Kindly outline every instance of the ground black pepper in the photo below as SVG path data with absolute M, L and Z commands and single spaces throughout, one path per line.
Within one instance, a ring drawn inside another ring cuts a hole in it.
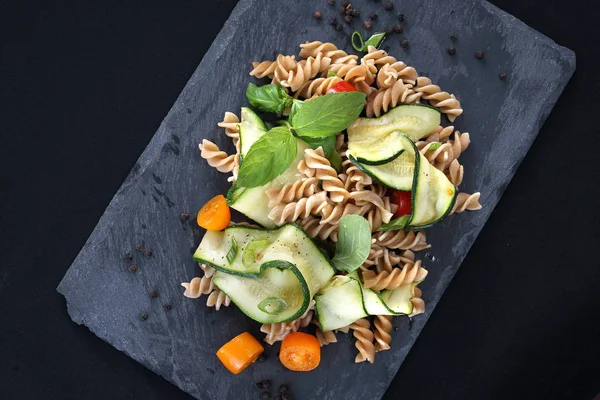
M 389 11 L 390 11 L 394 8 L 394 4 L 390 1 L 388 1 L 383 4 L 383 6 L 384 10 Z
M 262 400 L 266 400 L 270 399 L 271 395 L 272 394 L 268 391 L 264 391 L 263 393 L 262 391 L 261 398 Z
M 322 17 L 322 13 L 320 11 L 316 11 L 313 16 L 314 16 L 315 19 L 320 20 Z
M 185 212 L 180 215 L 181 222 L 182 221 L 188 221 L 190 218 L 190 214 L 186 212 Z
M 377 14 L 373 12 L 374 13 L 370 13 L 368 17 L 373 21 L 377 19 L 378 17 L 378 15 Z
M 351 15 L 347 15 L 344 17 L 344 21 L 348 24 L 350 24 L 351 23 L 353 19 Z
M 397 18 L 399 22 L 404 22 L 405 20 L 405 15 L 403 14 L 399 14 Z
M 456 51 L 457 50 L 453 47 L 449 47 L 451 48 L 447 48 L 449 49 L 447 50 L 449 55 L 455 55 Z
M 401 33 L 403 32 L 403 28 L 402 24 L 396 24 L 393 29 L 394 29 L 395 34 L 396 33 Z
M 139 251 L 145 250 L 144 249 L 144 244 L 137 244 L 136 246 L 136 250 Z
M 360 15 L 360 10 L 358 9 L 352 9 L 351 14 L 354 17 L 359 17 Z
M 364 21 L 363 25 L 366 30 L 370 30 L 372 27 L 372 23 L 369 21 Z
M 409 46 L 409 41 L 405 39 L 401 43 L 401 47 L 405 49 L 407 49 Z
M 126 261 L 130 261 L 133 260 L 133 257 L 131 253 L 126 253 L 125 255 L 125 259 Z
M 342 24 L 338 23 L 337 23 L 335 27 L 336 30 L 338 31 L 342 31 L 343 29 L 343 28 Z
M 483 50 L 477 50 L 475 54 L 475 58 L 479 60 L 480 60 L 484 58 L 484 54 Z
M 140 315 L 140 319 L 143 321 L 147 320 L 148 316 L 149 315 L 145 312 L 141 312 Z
M 507 76 L 507 74 L 503 72 L 504 73 L 500 73 L 498 76 L 500 80 L 505 80 Z
M 151 257 L 153 253 L 152 252 L 151 250 L 147 250 L 146 249 L 145 254 L 147 257 Z
M 129 266 L 129 271 L 133 273 L 137 272 L 138 268 L 139 267 L 135 264 L 133 264 Z
M 150 298 L 157 298 L 158 296 L 158 292 L 155 290 L 151 290 L 149 293 Z
M 336 1 L 334 0 L 327 0 L 328 5 L 332 5 L 332 6 L 336 4 Z
M 169 304 L 167 304 L 163 307 L 165 307 L 166 311 L 170 311 L 172 310 L 172 306 Z
M 456 34 L 452 34 L 450 37 L 451 41 L 457 41 L 458 38 Z

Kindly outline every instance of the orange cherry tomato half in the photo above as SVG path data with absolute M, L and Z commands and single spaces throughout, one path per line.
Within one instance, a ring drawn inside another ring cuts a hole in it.
M 264 351 L 264 347 L 248 332 L 244 332 L 234 338 L 219 349 L 216 354 L 225 367 L 234 374 L 237 374 L 242 371 L 255 361 Z
M 301 332 L 293 332 L 286 336 L 282 342 L 279 357 L 282 364 L 287 368 L 293 371 L 309 371 L 314 369 L 319 365 L 321 357 L 319 341 L 315 336 Z
M 231 218 L 231 213 L 224 196 L 222 195 L 217 195 L 206 203 L 199 211 L 197 217 L 197 222 L 199 226 L 207 230 L 216 231 L 224 229 L 229 225 Z
M 351 84 L 345 81 L 342 81 L 334 85 L 326 92 L 327 94 L 331 93 L 352 92 L 357 92 L 358 90 Z
M 398 206 L 394 215 L 395 219 L 404 215 L 410 215 L 412 211 L 411 204 L 411 191 L 402 191 L 398 190 L 390 189 L 390 201 Z

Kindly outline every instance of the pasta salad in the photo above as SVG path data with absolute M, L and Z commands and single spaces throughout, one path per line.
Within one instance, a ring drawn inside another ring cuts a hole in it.
M 279 54 L 274 61 L 253 62 L 250 76 L 271 81 L 262 85 L 248 84 L 246 95 L 251 107 L 243 107 L 239 115 L 228 111 L 218 124 L 232 141 L 237 153 L 228 154 L 206 138 L 200 145 L 201 157 L 221 172 L 230 174 L 231 190 L 209 201 L 198 213 L 198 225 L 208 230 L 193 257 L 205 274 L 182 284 L 186 298 L 208 296 L 206 305 L 218 309 L 232 303 L 261 326 L 266 344 L 283 341 L 280 359 L 287 368 L 301 371 L 315 368 L 320 358 L 319 347 L 337 342 L 336 334 L 352 332 L 356 340 L 356 362 L 374 362 L 377 352 L 391 349 L 392 318 L 422 314 L 426 308 L 418 285 L 429 273 L 416 253 L 430 247 L 424 230 L 451 215 L 481 208 L 479 193 L 458 192 L 465 171 L 458 159 L 470 144 L 470 135 L 442 122 L 443 115 L 451 123 L 464 112 L 458 99 L 383 50 L 369 40 L 362 56 L 350 54 L 332 44 L 316 41 L 300 44 L 299 57 Z M 229 370 L 237 374 L 262 352 L 239 352 L 222 350 L 257 348 L 257 343 L 233 344 L 239 337 L 219 350 L 219 356 Z M 257 224 L 231 223 L 230 207 L 242 213 Z

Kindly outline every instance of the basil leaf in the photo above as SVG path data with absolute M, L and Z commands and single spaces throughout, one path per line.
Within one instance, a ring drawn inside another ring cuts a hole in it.
M 301 107 L 303 106 L 304 102 L 305 101 L 294 99 L 292 103 L 288 120 L 293 126 L 293 119 L 296 114 Z
M 339 221 L 339 233 L 335 256 L 333 257 L 332 262 L 335 268 L 341 271 L 352 272 L 358 269 L 368 257 L 371 247 L 371 231 L 369 223 L 364 217 L 357 215 L 346 215 Z
M 233 236 L 232 239 L 231 243 L 232 243 L 231 247 L 226 256 L 226 258 L 229 264 L 232 264 L 236 257 L 238 252 L 238 247 L 237 240 Z
M 382 41 L 385 37 L 386 33 L 384 32 L 380 32 L 382 33 L 377 33 L 371 36 L 364 44 L 364 48 L 363 52 L 368 50 L 368 46 L 371 46 L 378 47 Z
M 250 83 L 247 88 L 246 92 L 246 96 L 251 105 L 259 109 L 257 110 L 275 113 L 281 115 L 285 108 L 291 104 L 292 100 L 284 88 L 276 84 L 269 84 L 260 86 Z
M 274 127 L 262 136 L 253 144 L 245 157 L 238 174 L 237 186 L 249 188 L 262 186 L 283 173 L 290 165 L 296 156 L 297 148 L 297 140 L 290 132 L 288 128 L 282 127 Z
M 270 315 L 275 315 L 279 314 L 287 309 L 288 307 L 287 303 L 283 299 L 275 297 L 268 297 L 261 301 L 257 306 L 261 311 L 266 313 Z
M 338 172 L 340 172 L 342 168 L 342 159 L 340 155 L 336 150 L 329 159 L 329 160 L 331 164 L 336 170 Z
M 358 30 L 356 30 L 352 32 L 351 37 L 351 44 L 354 49 L 361 52 L 364 51 L 364 44 L 362 36 Z
M 442 143 L 440 142 L 433 142 L 429 148 L 429 150 L 435 150 L 439 148 L 440 146 L 441 148 Z
M 305 103 L 297 112 L 294 116 L 292 123 L 294 130 L 301 138 L 308 137 L 323 137 L 337 134 L 339 132 L 346 129 L 360 114 L 363 109 L 366 95 L 360 92 L 344 92 L 340 93 L 333 93 L 318 97 Z
M 337 77 L 338 75 L 334 72 L 331 70 L 329 70 L 327 74 L 327 77 Z
M 379 231 L 387 231 L 402 230 L 407 224 L 411 216 L 411 215 L 407 214 L 407 215 L 402 216 L 382 225 L 378 230 Z

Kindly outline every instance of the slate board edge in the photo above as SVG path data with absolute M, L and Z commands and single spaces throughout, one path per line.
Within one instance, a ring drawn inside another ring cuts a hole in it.
M 215 43 L 223 39 L 223 44 L 217 48 L 212 45 L 189 80 L 194 80 L 199 74 L 207 60 L 218 58 L 221 53 L 227 49 L 227 45 L 235 31 L 235 26 L 229 24 L 229 20 L 243 13 L 254 4 L 255 0 L 250 0 L 246 2 L 238 3 L 224 27 L 215 39 Z M 135 178 L 140 175 L 153 159 L 147 147 L 138 160 L 139 169 L 132 171 L 106 209 L 111 209 L 119 199 L 126 194 L 126 189 L 135 182 Z M 537 125 L 533 127 L 527 136 L 531 136 L 528 149 L 531 145 L 539 129 L 551 111 L 551 107 L 557 100 L 569 80 L 565 80 L 561 85 L 557 85 L 554 91 L 544 101 L 547 112 L 540 117 Z M 575 56 L 572 51 L 556 44 L 555 42 L 540 33 L 538 39 L 558 49 L 562 56 L 572 67 L 573 73 L 575 65 Z M 69 298 L 60 290 L 69 275 L 68 271 L 56 290 L 65 296 L 69 314 L 75 323 L 86 324 L 84 320 L 77 309 L 69 303 Z M 413 345 L 420 331 L 433 311 L 431 307 L 422 318 L 415 320 L 413 332 L 409 341 L 409 348 Z M 484 5 L 505 18 L 510 19 L 512 23 L 516 23 L 520 29 L 533 30 L 522 22 L 483 0 Z M 184 89 L 167 115 L 177 108 L 185 106 L 184 100 L 188 91 Z M 164 132 L 165 118 L 148 146 L 156 140 L 160 140 Z M 79 257 L 95 235 L 97 226 L 82 250 L 77 257 Z M 463 254 L 458 265 L 462 262 L 468 253 L 468 251 Z M 512 176 L 506 183 L 502 191 L 503 193 L 510 182 Z M 173 383 L 178 384 L 160 373 L 159 374 Z M 438 298 L 442 296 L 446 286 L 440 292 Z M 450 280 L 457 270 L 458 266 L 450 276 Z M 483 227 L 476 230 L 476 237 Z M 122 351 L 115 344 L 108 343 Z M 400 359 L 400 365 L 406 356 L 406 355 Z M 90 330 L 100 337 L 94 329 Z M 517 163 L 522 163 L 524 156 Z M 127 355 L 132 356 L 128 352 L 124 351 Z M 142 362 L 147 368 L 149 366 Z M 493 208 L 490 206 L 490 213 Z

